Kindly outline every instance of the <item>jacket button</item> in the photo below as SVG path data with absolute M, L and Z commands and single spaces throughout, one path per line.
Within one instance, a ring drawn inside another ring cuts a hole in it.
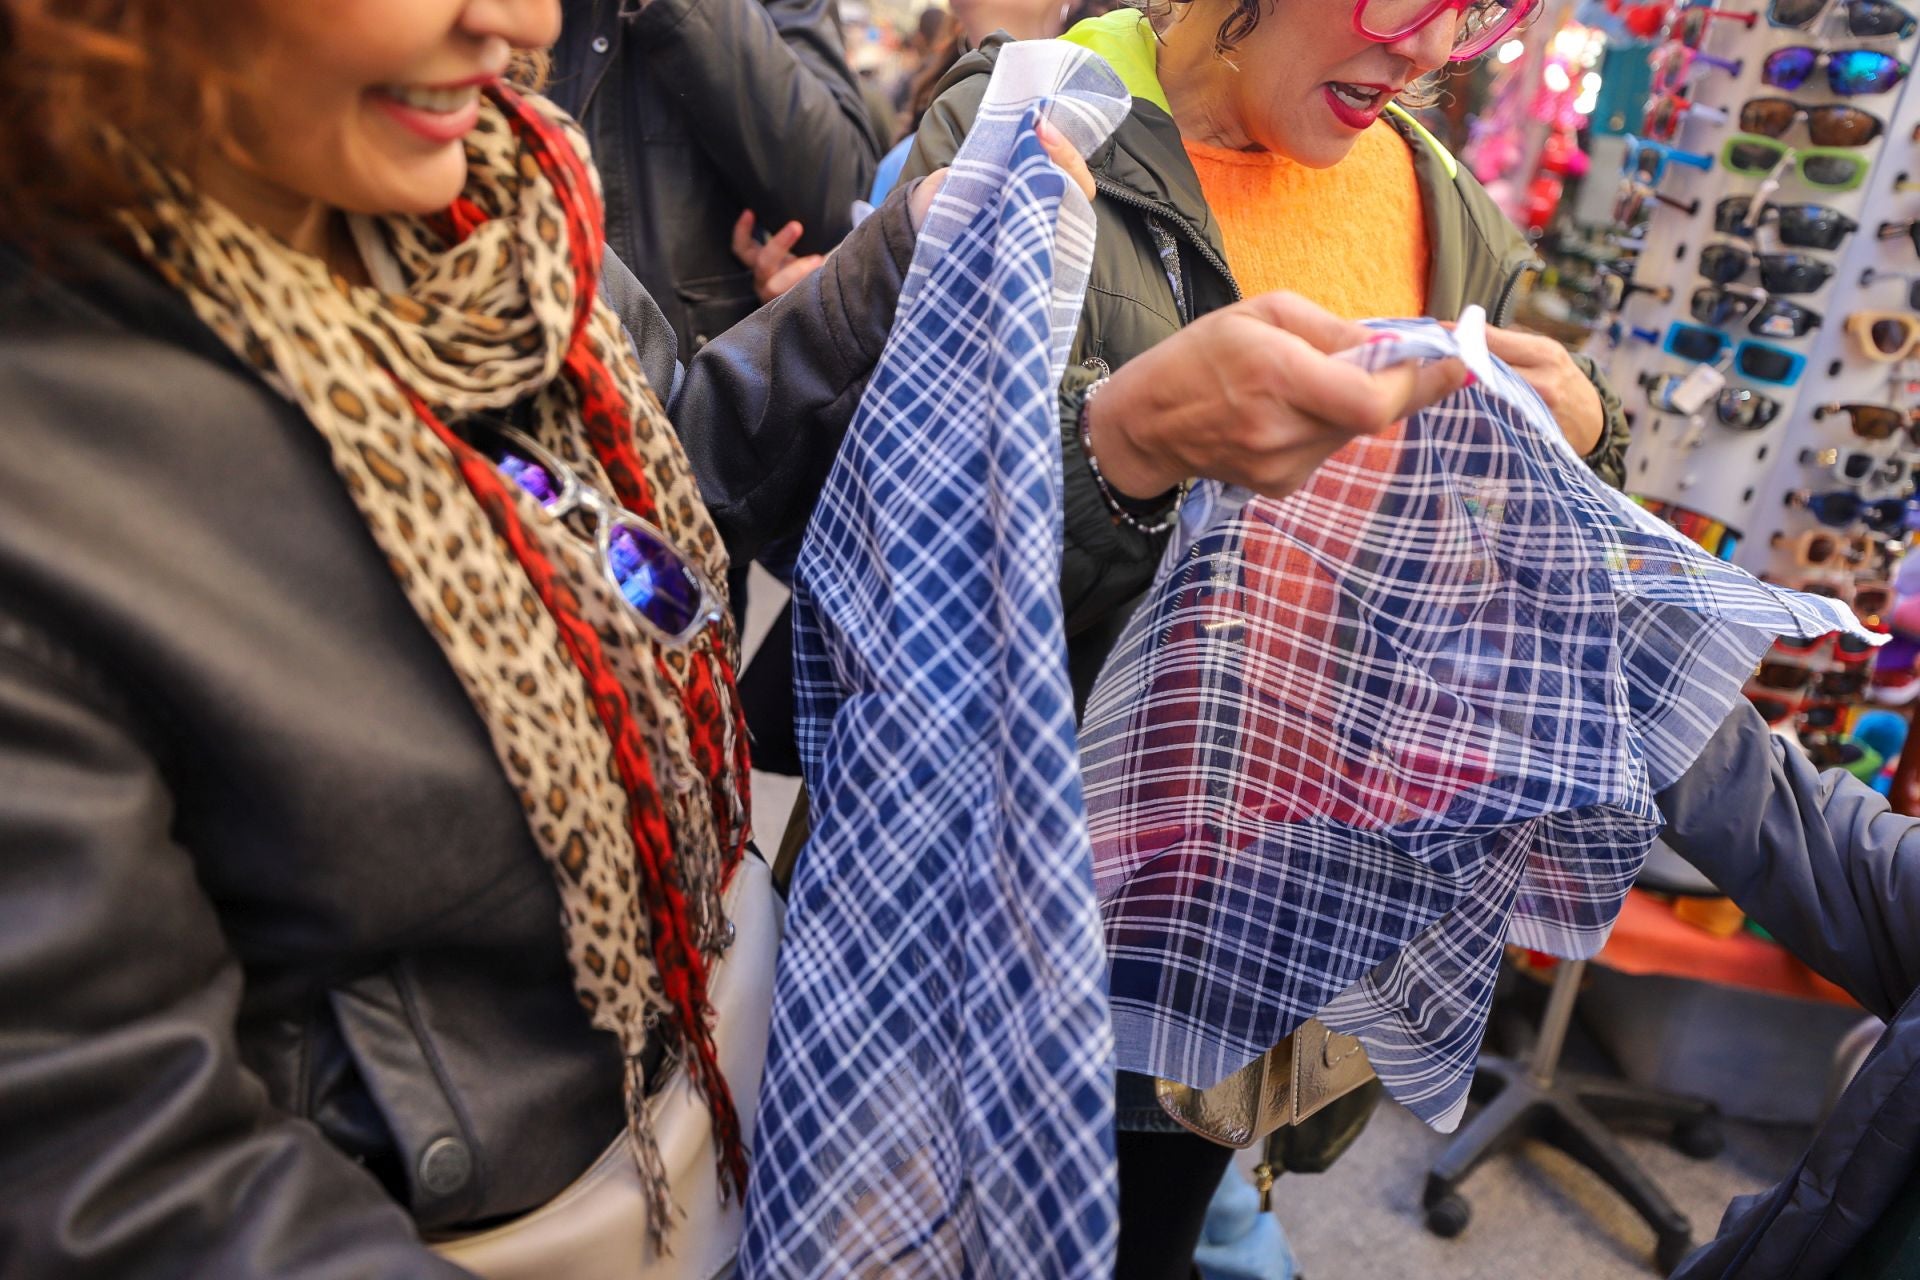
M 591 47 L 594 52 L 598 54 L 606 54 L 610 48 L 610 42 L 606 36 L 596 36 L 591 43 Z
M 459 1191 L 467 1185 L 472 1175 L 472 1158 L 468 1147 L 457 1138 L 442 1137 L 429 1144 L 420 1157 L 418 1164 L 419 1181 L 424 1189 L 435 1196 L 449 1196 Z

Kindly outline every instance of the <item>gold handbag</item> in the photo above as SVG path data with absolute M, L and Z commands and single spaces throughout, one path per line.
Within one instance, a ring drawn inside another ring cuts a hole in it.
M 1358 1040 L 1335 1032 L 1316 1019 L 1309 1019 L 1265 1055 L 1209 1088 L 1197 1089 L 1166 1079 L 1156 1079 L 1156 1099 L 1164 1112 L 1187 1130 L 1221 1145 L 1245 1149 L 1282 1129 L 1302 1123 L 1332 1103 L 1366 1085 L 1376 1077 Z M 1271 1156 L 1255 1172 L 1264 1201 L 1277 1170 Z

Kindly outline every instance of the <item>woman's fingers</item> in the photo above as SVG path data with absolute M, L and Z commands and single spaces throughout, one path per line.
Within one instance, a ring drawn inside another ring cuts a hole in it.
M 783 295 L 824 263 L 825 255 L 809 255 L 791 259 L 768 279 L 763 287 L 768 300 Z
M 755 264 L 758 245 L 754 239 L 756 220 L 755 215 L 750 208 L 741 213 L 734 226 L 731 238 L 731 248 L 734 255 L 744 265 L 751 267 Z
M 1236 305 L 1266 323 L 1301 339 L 1323 353 L 1332 354 L 1365 344 L 1374 335 L 1364 326 L 1337 316 L 1298 294 L 1281 291 L 1257 295 Z
M 1096 190 L 1094 181 L 1084 159 L 1068 139 L 1053 125 L 1043 118 L 1036 124 L 1036 135 L 1049 156 L 1075 183 L 1089 201 L 1095 198 Z
M 1545 336 L 1489 326 L 1485 330 L 1490 353 L 1517 369 L 1556 363 L 1565 355 L 1565 350 L 1558 342 Z

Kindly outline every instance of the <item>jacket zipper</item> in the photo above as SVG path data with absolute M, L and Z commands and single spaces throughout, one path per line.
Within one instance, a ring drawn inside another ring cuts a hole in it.
M 1495 308 L 1489 318 L 1489 323 L 1496 327 L 1506 327 L 1511 323 L 1515 299 L 1520 281 L 1535 268 L 1529 263 L 1515 268 L 1509 275 L 1497 297 Z
M 1225 262 L 1198 233 L 1193 224 L 1169 206 L 1158 204 L 1138 195 L 1110 180 L 1095 176 L 1096 190 L 1120 203 L 1133 207 L 1170 223 L 1180 230 L 1201 255 L 1228 283 L 1235 301 L 1242 300 L 1243 296 L 1239 285 Z M 1184 299 L 1175 299 L 1184 311 Z

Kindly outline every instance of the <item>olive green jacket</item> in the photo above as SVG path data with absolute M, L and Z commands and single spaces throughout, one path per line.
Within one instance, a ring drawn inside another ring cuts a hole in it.
M 1079 24 L 1063 38 L 1098 52 L 1117 72 L 1133 97 L 1131 112 L 1108 141 L 1088 159 L 1096 187 L 1097 245 L 1091 280 L 1061 393 L 1061 442 L 1066 468 L 1084 467 L 1077 427 L 1080 400 L 1088 384 L 1168 337 L 1193 318 L 1237 301 L 1241 293 L 1227 262 L 1217 221 L 1210 212 L 1158 81 L 1154 35 L 1136 10 L 1124 9 Z M 1469 304 L 1480 304 L 1494 323 L 1505 323 L 1539 265 L 1523 235 L 1437 140 L 1407 114 L 1391 107 L 1389 118 L 1410 141 L 1431 246 L 1428 315 L 1451 321 Z M 1076 689 L 1084 693 L 1135 599 L 1150 583 L 1161 542 L 1110 522 L 1111 537 L 1070 543 L 1062 579 Z M 1004 37 L 995 37 L 951 68 L 920 127 L 902 182 L 951 162 L 974 118 Z M 1600 392 L 1608 425 L 1588 462 L 1602 478 L 1617 486 L 1623 478 L 1627 429 L 1619 399 L 1590 361 L 1575 357 Z M 1069 505 L 1102 502 L 1097 489 L 1069 490 Z M 1092 512 L 1068 511 L 1068 527 L 1098 526 Z

